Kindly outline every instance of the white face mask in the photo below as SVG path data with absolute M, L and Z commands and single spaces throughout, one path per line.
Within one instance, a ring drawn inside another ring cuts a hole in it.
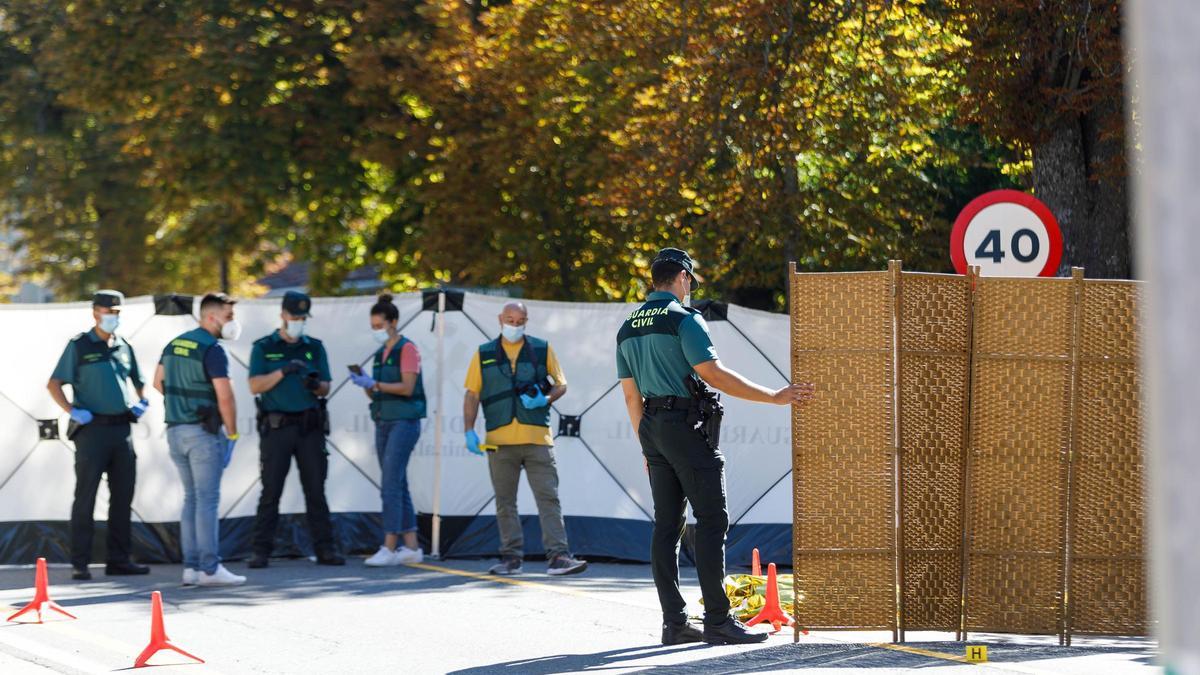
M 235 341 L 240 337 L 242 330 L 241 324 L 234 318 L 222 325 L 220 337 L 225 340 Z
M 374 329 L 371 331 L 373 339 L 379 344 L 382 345 L 386 343 L 390 337 L 387 329 Z
M 111 314 L 105 314 L 100 316 L 99 323 L 99 328 L 105 332 L 111 334 L 115 333 L 119 325 L 119 316 Z
M 501 327 L 502 335 L 508 342 L 518 342 L 523 338 L 525 331 L 525 326 L 515 326 L 507 324 L 502 324 Z
M 286 320 L 286 332 L 292 337 L 298 339 L 302 337 L 305 333 L 306 320 Z

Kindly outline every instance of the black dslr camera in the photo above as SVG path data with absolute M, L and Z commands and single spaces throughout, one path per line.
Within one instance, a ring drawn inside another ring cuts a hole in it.
M 546 375 L 542 380 L 534 382 L 530 382 L 518 385 L 518 394 L 532 397 L 536 397 L 539 393 L 548 395 L 555 385 L 552 377 Z

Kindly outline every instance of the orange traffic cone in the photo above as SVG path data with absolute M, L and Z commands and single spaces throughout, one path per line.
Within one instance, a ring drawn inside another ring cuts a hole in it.
M 48 579 L 47 566 L 45 558 L 38 558 L 36 563 L 35 582 L 35 596 L 30 603 L 7 619 L 10 622 L 31 611 L 37 612 L 37 623 L 42 623 L 42 606 L 46 604 L 46 607 L 72 619 L 78 618 L 65 610 L 50 598 L 48 590 Z
M 768 575 L 765 601 L 765 605 L 756 616 L 746 622 L 746 626 L 753 626 L 765 621 L 770 623 L 777 633 L 783 625 L 791 626 L 795 621 L 783 611 L 780 603 L 775 563 L 769 563 L 768 568 Z
M 754 548 L 752 552 L 752 576 L 762 576 L 761 569 L 759 549 Z
M 161 593 L 155 590 L 152 594 L 152 615 L 151 636 L 149 645 L 144 649 L 135 662 L 134 668 L 144 667 L 149 659 L 158 652 L 165 649 L 173 651 L 203 664 L 204 660 L 189 653 L 173 644 L 165 633 L 163 615 Z

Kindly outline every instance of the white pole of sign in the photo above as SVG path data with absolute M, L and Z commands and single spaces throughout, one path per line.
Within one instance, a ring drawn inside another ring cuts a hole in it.
M 446 296 L 445 291 L 438 291 L 438 307 L 436 317 L 437 347 L 437 364 L 436 403 L 434 426 L 434 474 L 431 543 L 431 558 L 440 559 L 440 533 L 441 463 L 444 414 L 443 410 L 444 368 L 444 323 Z
M 1197 451 L 1200 428 L 1195 402 L 1200 398 L 1200 351 L 1196 350 L 1200 326 L 1200 286 L 1195 255 L 1200 248 L 1200 229 L 1196 222 L 1196 203 L 1200 188 L 1200 66 L 1200 4 L 1192 0 L 1155 0 L 1125 4 L 1133 36 L 1125 55 L 1133 64 L 1133 76 L 1127 87 L 1135 104 L 1141 130 L 1129 132 L 1142 148 L 1140 171 L 1131 169 L 1136 183 L 1136 239 L 1141 274 L 1148 280 L 1143 358 L 1146 365 L 1148 432 L 1147 448 L 1151 606 L 1167 672 L 1177 675 L 1200 675 L 1200 522 L 1200 455 Z M 1129 166 L 1139 167 L 1133 157 Z

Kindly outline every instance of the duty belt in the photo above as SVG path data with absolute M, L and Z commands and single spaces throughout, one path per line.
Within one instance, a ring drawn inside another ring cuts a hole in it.
M 93 418 L 90 424 L 103 425 L 117 425 L 124 424 L 136 421 L 131 413 L 127 413 L 112 415 L 101 414 L 93 413 Z
M 696 407 L 696 402 L 694 398 L 683 396 L 664 396 L 662 397 L 651 397 L 644 400 L 643 410 L 647 412 L 658 410 L 688 410 Z
M 310 416 L 315 414 L 315 409 L 309 409 L 304 411 L 294 412 L 270 411 L 265 411 L 264 414 L 271 428 L 277 428 L 283 426 L 298 424 L 303 424 Z

